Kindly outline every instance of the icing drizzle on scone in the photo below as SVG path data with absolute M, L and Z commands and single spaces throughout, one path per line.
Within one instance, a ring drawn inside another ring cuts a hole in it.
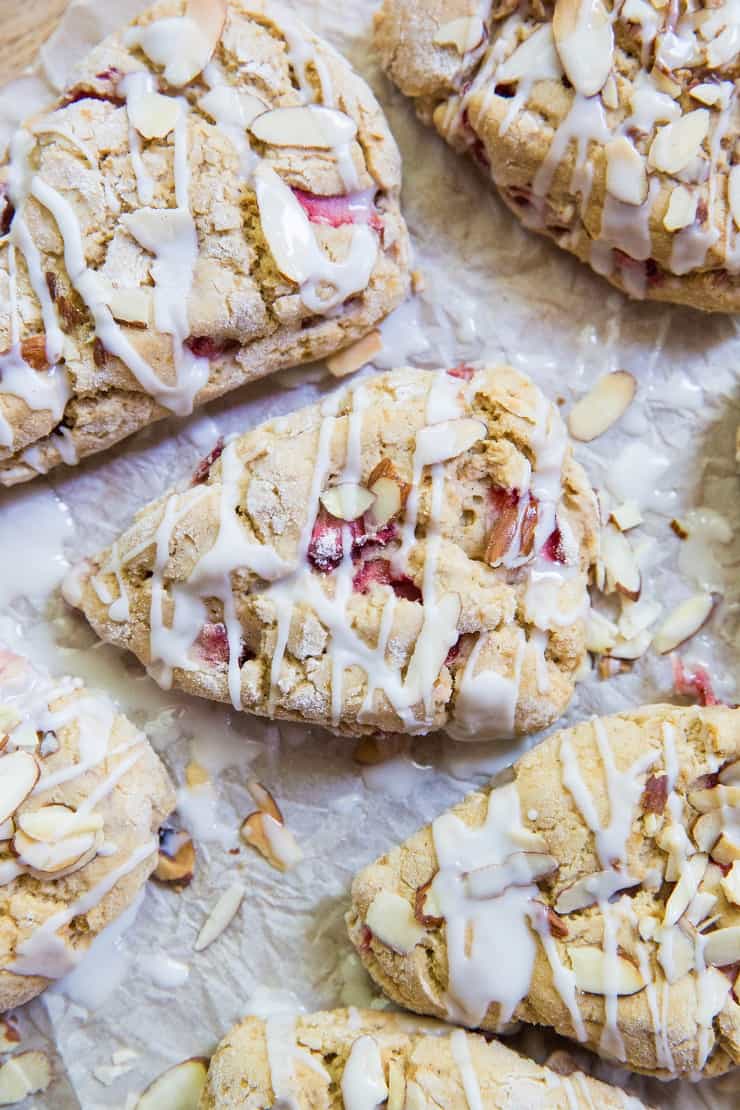
M 384 196 L 377 169 L 371 174 L 358 131 L 359 107 L 345 89 L 335 92 L 328 52 L 287 14 L 261 6 L 249 11 L 224 0 L 187 0 L 184 14 L 138 23 L 98 50 L 103 58 L 111 51 L 117 62 L 72 89 L 51 115 L 27 122 L 11 141 L 5 185 L 0 185 L 0 244 L 7 252 L 8 347 L 0 356 L 0 452 L 19 460 L 18 479 L 29 467 L 45 470 L 49 444 L 67 463 L 77 460 L 65 414 L 74 419 L 74 403 L 97 389 L 128 388 L 145 395 L 163 409 L 183 416 L 197 401 L 223 391 L 221 360 L 274 332 L 285 321 L 310 325 L 346 312 L 348 302 L 371 287 L 380 252 L 391 248 L 392 232 L 376 202 Z M 235 77 L 232 54 L 246 28 L 262 50 L 266 39 L 283 74 L 272 82 L 246 60 Z M 203 201 L 207 163 L 220 160 L 232 209 Z M 88 243 L 91 196 L 115 224 L 110 244 Z M 89 165 L 73 183 L 71 165 L 57 165 L 51 138 Z M 37 302 L 43 326 L 40 334 L 27 335 Z M 32 415 L 19 433 L 17 398 Z M 118 162 L 125 179 L 111 182 L 107 166 Z M 53 442 L 31 430 L 51 422 Z M 94 134 L 98 158 L 78 134 Z M 240 205 L 257 204 L 245 227 Z M 312 356 L 307 330 L 303 349 L 293 360 Z M 210 331 L 192 334 L 202 317 Z M 245 242 L 232 242 L 238 224 Z M 229 165 L 235 150 L 239 172 Z M 12 468 L 2 479 L 16 480 Z
M 418 734 L 443 725 L 458 739 L 511 736 L 535 725 L 522 717 L 522 682 L 549 721 L 565 706 L 583 649 L 582 630 L 588 608 L 587 577 L 592 552 L 594 513 L 592 496 L 570 458 L 565 430 L 557 411 L 528 380 L 510 371 L 467 368 L 446 372 L 400 371 L 335 393 L 317 408 L 265 427 L 263 435 L 230 439 L 211 467 L 206 481 L 167 496 L 139 533 L 136 528 L 77 576 L 67 593 L 105 637 L 128 644 L 132 627 L 145 621 L 148 639 L 134 648 L 160 683 L 181 685 L 270 716 L 297 716 L 344 730 L 367 732 L 372 727 Z M 199 514 L 214 519 L 213 540 L 188 556 L 189 569 L 173 574 L 173 556 Z M 302 493 L 293 504 L 295 482 L 280 460 L 298 434 L 300 447 Z M 258 495 L 282 502 L 282 508 L 258 525 L 247 516 Z M 393 432 L 398 448 L 382 446 L 383 426 L 395 422 L 405 405 L 410 415 Z M 553 652 L 568 641 L 567 686 L 553 667 Z M 275 493 L 254 473 L 262 455 Z M 143 588 L 137 565 L 143 558 L 152 571 Z M 500 422 L 514 422 L 516 430 L 498 432 Z M 461 532 L 466 526 L 476 532 L 469 540 Z
M 68 678 L 53 680 L 16 654 L 0 648 L 0 917 L 9 914 L 4 935 L 12 947 L 0 953 L 0 972 L 50 979 L 60 978 L 78 963 L 89 943 L 71 924 L 96 910 L 118 883 L 144 864 L 153 867 L 157 856 L 155 817 L 143 827 L 138 816 L 127 828 L 112 800 L 117 788 L 131 773 L 153 757 L 145 736 L 118 714 L 108 698 L 84 689 L 80 680 Z M 77 891 L 61 909 L 55 907 L 52 883 L 77 875 Z M 158 805 L 169 790 L 162 770 L 150 764 L 152 796 Z

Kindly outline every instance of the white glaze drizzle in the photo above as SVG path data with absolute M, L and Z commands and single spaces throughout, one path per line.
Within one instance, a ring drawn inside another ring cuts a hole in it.
M 372 1036 L 366 1035 L 357 1039 L 352 1045 L 349 1056 L 343 1070 L 341 1081 L 341 1092 L 345 1110 L 374 1110 L 384 1104 L 388 1094 L 380 1050 L 377 1042 Z
M 450 1044 L 452 1053 L 461 1078 L 466 1101 L 469 1110 L 483 1110 L 483 1102 L 479 1083 L 472 1059 L 466 1033 L 461 1029 L 457 1029 L 450 1036 Z

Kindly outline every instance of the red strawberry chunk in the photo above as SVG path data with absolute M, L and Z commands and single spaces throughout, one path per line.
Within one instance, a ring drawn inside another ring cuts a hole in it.
M 197 357 L 212 360 L 238 349 L 239 344 L 235 340 L 225 339 L 218 339 L 208 336 L 192 336 L 185 340 L 185 346 Z
M 203 662 L 216 666 L 228 663 L 230 658 L 230 651 L 227 628 L 223 622 L 207 622 L 201 629 L 195 641 L 195 646 Z M 239 659 L 239 666 L 255 656 L 242 641 Z
M 673 666 L 674 686 L 677 693 L 684 696 L 695 697 L 701 706 L 710 706 L 722 704 L 713 691 L 713 685 L 707 669 L 698 664 L 694 665 L 692 671 L 687 671 L 680 657 L 674 656 L 672 662 Z
M 353 589 L 362 594 L 367 593 L 372 584 L 389 585 L 397 596 L 412 601 L 421 601 L 422 597 L 421 592 L 411 578 L 402 574 L 394 574 L 390 562 L 386 559 L 379 558 L 365 561 L 361 563 L 353 579 Z
M 460 652 L 460 636 L 450 648 L 445 660 L 445 665 L 449 667 L 457 658 Z
M 473 376 L 475 372 L 473 368 L 464 363 L 461 363 L 456 366 L 447 370 L 448 375 L 459 379 L 469 381 Z
M 352 544 L 352 556 L 356 556 L 362 548 L 373 546 L 384 547 L 396 536 L 396 525 L 391 521 L 376 532 L 366 532 L 364 518 L 359 518 L 350 522 L 346 522 L 333 516 L 322 507 L 315 520 L 307 553 L 308 560 L 320 573 L 329 573 L 338 567 L 343 557 L 343 528 L 349 528 Z
M 212 450 L 198 464 L 193 474 L 191 481 L 191 486 L 204 483 L 208 478 L 212 466 L 222 453 L 224 446 L 224 437 L 220 436 Z
M 306 213 L 311 222 L 337 227 L 349 224 L 367 224 L 380 233 L 383 229 L 383 221 L 374 204 L 374 189 L 343 195 L 321 196 L 295 188 L 293 192 Z
M 543 557 L 551 562 L 562 564 L 567 563 L 567 557 L 562 542 L 562 536 L 557 526 L 545 542 L 542 551 Z

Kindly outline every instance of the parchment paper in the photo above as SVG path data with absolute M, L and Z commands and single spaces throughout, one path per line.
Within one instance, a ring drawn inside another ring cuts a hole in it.
M 91 632 L 62 604 L 55 587 L 69 562 L 108 543 L 138 507 L 187 474 L 220 433 L 243 429 L 323 395 L 334 384 L 322 366 L 284 373 L 236 393 L 185 421 L 168 420 L 108 454 L 0 496 L 0 636 L 57 672 L 73 672 L 109 691 L 148 733 L 180 786 L 186 762 L 194 757 L 211 771 L 217 784 L 211 806 L 184 807 L 198 846 L 195 882 L 180 895 L 151 882 L 130 930 L 107 940 L 96 965 L 97 994 L 51 991 L 19 1014 L 24 1037 L 56 1053 L 54 1085 L 34 1107 L 125 1107 L 165 1067 L 188 1056 L 208 1054 L 228 1027 L 248 1010 L 282 1006 L 382 1005 L 350 949 L 342 921 L 353 872 L 433 817 L 517 754 L 517 745 L 460 746 L 435 736 L 413 744 L 386 770 L 363 776 L 352 758 L 352 745 L 313 729 L 277 726 L 158 689 L 129 658 L 95 643 Z M 632 371 L 640 382 L 636 401 L 621 423 L 579 454 L 596 485 L 608 486 L 615 498 L 638 497 L 646 523 L 632 538 L 641 551 L 645 594 L 668 607 L 701 585 L 724 596 L 711 625 L 684 649 L 685 660 L 707 664 L 720 694 L 736 701 L 740 634 L 740 549 L 734 431 L 740 421 L 740 342 L 737 319 L 630 302 L 566 254 L 518 226 L 474 170 L 417 122 L 407 102 L 385 81 L 370 50 L 373 2 L 304 0 L 293 5 L 306 22 L 344 52 L 380 95 L 405 160 L 404 202 L 426 288 L 383 326 L 384 349 L 375 367 L 442 365 L 477 357 L 511 362 L 568 405 L 602 374 L 620 367 Z M 139 0 L 75 0 L 33 74 L 0 93 L 0 144 L 16 120 L 41 105 L 88 46 L 144 6 Z M 247 847 L 232 855 L 239 821 L 254 808 L 244 787 L 254 775 L 273 791 L 306 856 L 297 870 L 282 876 Z M 603 683 L 595 674 L 582 684 L 566 721 L 672 697 L 672 677 L 668 660 L 648 655 L 629 673 Z M 578 1061 L 660 1106 L 687 1107 L 736 1105 L 740 1074 L 715 1083 L 663 1085 L 629 1077 L 577 1050 Z M 243 881 L 247 892 L 239 915 L 213 947 L 196 956 L 192 944 L 209 909 L 235 878 Z M 690 510 L 702 512 L 701 538 L 681 544 L 668 522 Z M 541 1059 L 558 1040 L 527 1029 L 513 1042 Z M 162 986 L 166 957 L 189 965 L 189 977 L 180 987 Z

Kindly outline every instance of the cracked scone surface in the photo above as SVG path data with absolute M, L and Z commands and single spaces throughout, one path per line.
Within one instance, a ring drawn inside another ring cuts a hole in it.
M 3 811 L 0 826 L 0 1012 L 25 1003 L 76 965 L 97 935 L 131 904 L 157 863 L 159 827 L 175 805 L 174 791 L 165 770 L 143 734 L 118 712 L 106 696 L 87 690 L 78 679 L 51 679 L 23 658 L 0 647 L 0 794 Z
M 171 412 L 180 413 L 281 367 L 321 357 L 362 337 L 404 297 L 407 286 L 407 232 L 399 209 L 400 157 L 382 112 L 367 86 L 333 48 L 270 2 L 239 0 L 164 0 L 94 49 L 53 108 L 25 122 L 0 173 L 0 483 L 9 485 L 103 449 Z M 216 20 L 212 43 L 189 15 L 194 8 Z
M 581 1073 L 564 1077 L 527 1059 L 498 1042 L 438 1024 L 398 1014 L 373 1011 L 339 1010 L 285 1019 L 246 1018 L 230 1031 L 214 1053 L 200 1105 L 201 1110 L 266 1110 L 284 1097 L 299 1108 L 353 1106 L 371 1083 L 379 1104 L 394 1110 L 437 1110 L 466 1110 L 471 1105 L 517 1110 L 525 1105 L 532 1110 L 573 1110 L 577 1107 L 641 1107 L 643 1103 Z M 270 1067 L 270 1054 L 282 1060 L 281 1076 Z
M 738 130 L 738 14 L 730 3 L 690 5 L 683 0 L 663 7 L 597 0 L 515 3 L 499 0 L 481 6 L 474 0 L 386 0 L 376 18 L 376 44 L 388 75 L 405 94 L 414 98 L 419 115 L 459 151 L 469 154 L 495 183 L 504 202 L 526 226 L 543 233 L 634 297 L 676 302 L 711 311 L 736 312 L 740 303 L 740 196 L 735 165 Z
M 515 764 L 512 783 L 475 794 L 356 876 L 348 922 L 350 936 L 370 974 L 393 1000 L 413 1010 L 493 1031 L 517 1020 L 545 1025 L 637 1070 L 662 1077 L 721 1074 L 740 1062 L 740 1012 L 736 983 L 740 936 L 739 798 L 740 711 L 727 708 L 695 709 L 657 706 L 581 724 L 552 736 Z
M 198 470 L 193 484 L 146 507 L 116 543 L 73 572 L 64 591 L 103 639 L 133 651 L 159 681 L 257 713 L 321 724 L 350 735 L 384 732 L 424 733 L 443 726 L 460 738 L 505 736 L 533 731 L 556 719 L 567 706 L 583 658 L 588 572 L 596 551 L 597 527 L 594 495 L 573 456 L 559 413 L 530 380 L 509 368 L 461 366 L 448 371 L 397 370 L 336 392 L 323 402 L 257 428 L 216 449 Z

